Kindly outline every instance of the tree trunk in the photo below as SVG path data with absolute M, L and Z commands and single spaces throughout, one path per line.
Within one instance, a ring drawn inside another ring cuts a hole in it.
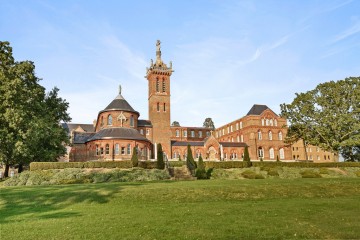
M 5 166 L 4 176 L 5 178 L 9 176 L 9 170 L 10 166 L 11 165 L 7 164 Z
M 23 170 L 23 164 L 19 164 L 18 169 L 18 173 L 21 173 Z

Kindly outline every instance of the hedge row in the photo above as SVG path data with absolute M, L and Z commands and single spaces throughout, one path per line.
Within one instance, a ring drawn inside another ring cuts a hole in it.
M 34 162 L 30 163 L 30 171 L 39 170 L 57 169 L 74 168 L 132 168 L 132 164 L 130 160 L 124 161 L 105 161 L 83 162 Z M 344 167 L 360 167 L 360 162 L 334 162 L 324 163 L 302 162 L 251 162 L 252 166 L 257 167 L 283 167 L 320 168 L 325 167 L 329 168 Z M 206 161 L 205 164 L 206 168 L 226 169 L 233 168 L 244 168 L 248 167 L 247 162 L 239 161 Z M 139 161 L 139 167 L 146 169 L 156 169 L 156 161 Z M 180 167 L 185 165 L 185 161 L 170 161 L 169 163 L 171 167 Z
M 105 161 L 83 162 L 34 162 L 30 163 L 30 169 L 31 171 L 40 170 L 57 169 L 74 168 L 132 168 L 132 164 L 131 161 L 127 160 L 125 161 Z

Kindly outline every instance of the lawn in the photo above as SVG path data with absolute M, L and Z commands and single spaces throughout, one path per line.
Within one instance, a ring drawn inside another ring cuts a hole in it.
M 176 181 L 142 183 L 113 183 L 23 187 L 0 187 L 0 239 L 153 239 L 305 239 L 360 239 L 359 217 L 360 213 L 360 178 L 343 178 L 341 179 L 290 179 L 232 180 Z

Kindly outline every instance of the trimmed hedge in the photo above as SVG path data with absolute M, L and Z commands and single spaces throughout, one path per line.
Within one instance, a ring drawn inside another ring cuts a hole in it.
M 78 162 L 34 162 L 30 163 L 30 171 L 43 170 L 56 169 L 77 168 L 132 168 L 132 164 L 131 161 L 127 160 L 125 161 L 110 161 Z
M 360 162 L 334 162 L 324 163 L 304 162 L 252 162 L 252 166 L 257 167 L 289 167 L 310 168 L 324 168 L 322 167 L 328 168 L 349 167 L 360 167 Z
M 206 161 L 208 162 L 204 162 L 206 168 L 212 168 L 216 169 L 220 168 L 224 169 L 235 168 L 245 168 L 248 166 L 248 162 L 242 161 L 224 161 L 220 162 L 210 161 Z

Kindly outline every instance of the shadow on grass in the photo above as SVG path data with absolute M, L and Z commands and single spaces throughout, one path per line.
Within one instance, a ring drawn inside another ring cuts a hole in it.
M 115 194 L 120 192 L 125 184 L 84 184 L 80 185 L 69 185 L 47 186 L 25 187 L 18 187 L 0 188 L 0 225 L 13 221 L 22 221 L 28 219 L 44 219 L 65 218 L 77 216 L 81 216 L 79 213 L 72 211 L 64 211 L 64 209 L 74 204 L 85 203 L 91 203 L 104 204 L 114 197 Z M 142 184 L 130 184 L 133 186 L 139 186 Z

